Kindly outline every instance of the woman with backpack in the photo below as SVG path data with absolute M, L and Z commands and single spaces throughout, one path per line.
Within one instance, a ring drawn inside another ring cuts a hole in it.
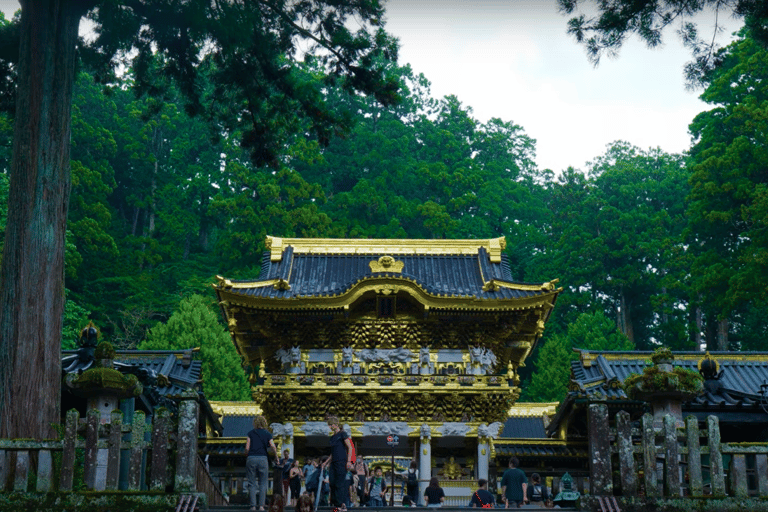
M 529 503 L 536 505 L 540 507 L 544 507 L 544 505 L 550 498 L 546 486 L 541 484 L 541 476 L 537 473 L 532 473 L 531 478 L 532 483 L 527 488 L 527 498 Z
M 419 474 L 416 461 L 412 459 L 410 466 L 406 472 L 406 485 L 407 495 L 410 496 L 413 502 L 418 502 L 419 493 L 418 490 L 418 484 Z

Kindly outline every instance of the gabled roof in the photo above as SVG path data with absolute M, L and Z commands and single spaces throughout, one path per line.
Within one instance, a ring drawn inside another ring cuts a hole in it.
M 175 397 L 180 396 L 182 392 L 188 389 L 200 390 L 202 362 L 192 357 L 192 351 L 124 351 L 116 351 L 115 364 L 119 369 L 123 366 L 129 365 L 144 369 L 155 376 L 161 375 L 167 379 L 160 378 L 155 389 L 159 395 L 167 397 Z M 85 363 L 75 357 L 78 351 L 62 351 L 63 361 L 63 367 L 69 374 L 88 369 L 92 363 Z
M 762 396 L 762 386 L 768 383 L 768 352 L 710 352 L 709 356 L 719 364 L 720 379 L 706 381 L 704 393 L 683 404 L 684 412 L 708 411 L 731 412 L 753 411 L 765 414 L 762 407 L 768 407 L 768 397 Z M 551 434 L 576 401 L 630 401 L 621 385 L 630 374 L 640 374 L 646 366 L 650 366 L 652 352 L 633 351 L 629 352 L 607 351 L 596 353 L 574 348 L 580 359 L 571 362 L 571 379 L 570 390 L 546 431 Z M 700 352 L 675 352 L 673 365 L 698 372 L 699 363 L 706 355 Z
M 220 294 L 220 299 L 281 303 L 311 298 L 316 299 L 340 297 L 353 294 L 365 282 L 385 280 L 411 289 L 413 294 L 430 298 L 445 297 L 478 303 L 489 301 L 509 301 L 524 306 L 526 302 L 538 303 L 546 297 L 552 304 L 560 290 L 555 289 L 555 282 L 532 284 L 514 282 L 507 257 L 500 251 L 507 245 L 504 238 L 485 240 L 377 240 L 327 239 L 284 239 L 268 237 L 267 243 L 271 250 L 265 253 L 259 278 L 251 281 L 237 281 L 220 278 L 216 287 Z

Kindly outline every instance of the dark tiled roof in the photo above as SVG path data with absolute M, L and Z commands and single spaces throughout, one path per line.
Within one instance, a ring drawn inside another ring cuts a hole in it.
M 768 353 L 715 352 L 710 354 L 719 364 L 722 375 L 719 380 L 720 386 L 713 392 L 707 392 L 691 401 L 691 406 L 716 407 L 727 405 L 744 405 L 751 406 L 760 401 L 761 385 L 768 382 Z M 619 400 L 627 400 L 628 398 L 621 385 L 630 374 L 641 373 L 646 366 L 650 364 L 651 352 L 602 352 L 591 360 L 591 364 L 585 366 L 583 357 L 572 363 L 572 385 L 578 388 L 575 395 L 587 398 L 603 398 Z M 698 372 L 698 361 L 705 356 L 700 353 L 678 353 L 673 365 Z
M 199 382 L 201 378 L 202 362 L 192 358 L 192 351 L 118 351 L 114 361 L 118 367 L 122 365 L 133 365 L 167 377 L 169 382 L 167 386 L 159 386 L 155 388 L 161 396 L 172 397 L 178 396 L 185 390 L 190 389 L 199 390 Z M 78 360 L 74 360 L 70 357 L 76 355 L 78 351 L 62 351 L 63 366 L 70 374 L 89 368 L 90 364 L 86 365 Z
M 542 417 L 510 417 L 505 421 L 500 438 L 511 438 L 536 439 L 547 438 Z
M 244 449 L 244 441 L 239 441 L 235 442 L 233 441 L 213 439 L 200 440 L 198 452 L 202 455 L 231 456 L 245 456 Z
M 500 263 L 492 263 L 486 248 L 480 247 L 475 255 L 397 255 L 395 259 L 404 263 L 402 272 L 372 272 L 369 263 L 387 254 L 325 254 L 307 253 L 295 254 L 291 245 L 284 249 L 280 261 L 271 261 L 269 251 L 264 254 L 259 281 L 285 280 L 291 289 L 280 289 L 274 286 L 239 286 L 234 292 L 253 297 L 283 299 L 313 296 L 330 296 L 342 294 L 362 280 L 378 277 L 387 277 L 412 281 L 432 295 L 449 295 L 466 296 L 482 299 L 520 299 L 544 294 L 550 290 L 527 289 L 523 290 L 501 286 L 495 291 L 484 291 L 483 286 L 491 280 L 504 283 L 513 283 L 508 258 L 503 254 Z M 247 283 L 253 281 L 230 281 L 234 283 Z
M 519 458 L 541 457 L 554 458 L 564 457 L 583 458 L 588 455 L 588 450 L 586 445 L 560 442 L 548 442 L 544 441 L 537 443 L 517 443 L 511 441 L 502 443 L 495 442 L 494 447 L 497 457 L 510 457 L 515 456 Z
M 222 419 L 223 431 L 223 437 L 246 437 L 249 431 L 253 429 L 253 416 L 226 416 Z

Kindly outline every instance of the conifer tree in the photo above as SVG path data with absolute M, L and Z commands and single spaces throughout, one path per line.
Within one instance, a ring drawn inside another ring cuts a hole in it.
M 141 350 L 179 350 L 199 347 L 202 361 L 203 389 L 208 400 L 225 400 L 229 401 L 249 400 L 249 386 L 231 338 L 224 327 L 219 323 L 217 315 L 210 309 L 211 301 L 200 295 L 193 295 L 182 300 L 177 311 L 165 323 L 159 322 L 148 334 L 147 339 L 138 345 Z

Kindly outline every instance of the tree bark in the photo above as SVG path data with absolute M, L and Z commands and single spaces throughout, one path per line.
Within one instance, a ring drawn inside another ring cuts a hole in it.
M 0 277 L 0 416 L 0 437 L 48 438 L 54 435 L 52 424 L 60 423 L 61 341 L 64 300 L 64 252 L 66 223 L 71 183 L 69 158 L 71 109 L 76 45 L 80 18 L 88 8 L 85 1 L 67 0 L 22 0 L 20 50 L 8 216 Z
M 718 319 L 717 328 L 717 340 L 718 350 L 723 351 L 729 350 L 729 337 L 728 339 L 729 323 L 728 318 L 723 319 Z

